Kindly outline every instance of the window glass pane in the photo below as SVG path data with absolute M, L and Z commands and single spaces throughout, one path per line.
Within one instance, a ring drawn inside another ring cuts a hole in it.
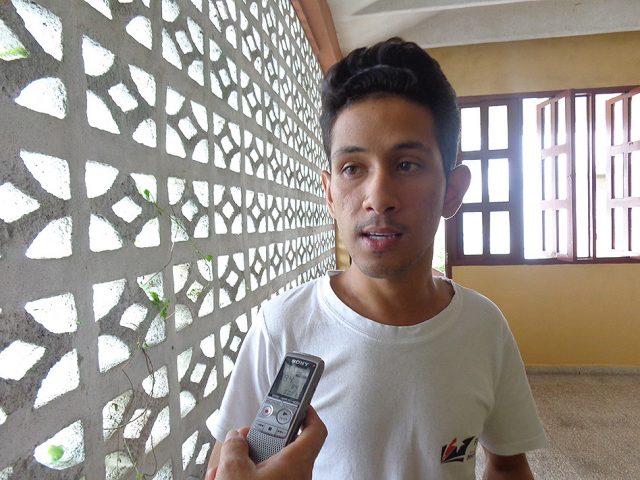
M 469 108 L 461 108 L 461 151 L 477 151 L 481 149 L 481 132 L 480 107 L 473 107 Z
M 595 150 L 596 172 L 597 175 L 604 175 L 606 172 L 609 142 L 609 138 L 607 134 L 606 119 L 606 101 L 618 94 L 596 94 L 595 129 Z
M 606 101 L 620 94 L 618 93 L 596 95 L 595 128 L 595 162 L 596 172 L 595 185 L 596 189 L 595 196 L 596 203 L 595 208 L 596 212 L 596 257 L 602 258 L 620 255 L 612 250 L 612 209 L 606 206 L 610 195 L 609 190 L 612 186 L 610 183 L 611 179 L 607 178 L 607 164 L 609 160 L 609 152 L 610 138 L 607 133 L 606 120 L 607 111 Z
M 544 148 L 548 148 L 552 145 L 551 126 L 552 126 L 551 121 L 551 105 L 546 105 L 543 110 L 543 137 L 544 135 L 543 144 Z
M 614 211 L 614 250 L 624 251 L 628 251 L 628 232 L 627 227 L 625 224 L 625 216 L 628 215 L 628 210 L 625 208 L 615 208 Z
M 495 211 L 490 213 L 490 254 L 510 254 L 510 219 L 508 211 Z
M 631 236 L 632 250 L 636 255 L 640 254 L 640 207 L 635 207 L 631 209 Z
M 470 185 L 463 199 L 463 203 L 478 203 L 482 202 L 482 181 L 481 160 L 466 160 L 461 162 L 471 170 L 471 180 Z
M 631 141 L 640 141 L 640 94 L 635 94 L 631 99 L 631 128 L 630 126 L 631 134 Z
M 543 248 L 545 252 L 549 253 L 553 253 L 557 252 L 556 225 L 556 210 L 549 209 L 544 211 L 544 230 L 543 237 L 544 243 Z
M 554 157 L 547 157 L 543 159 L 543 200 L 556 199 L 556 191 L 554 181 Z
M 488 184 L 489 202 L 504 202 L 509 201 L 509 160 L 505 158 L 500 159 L 490 159 L 488 167 Z
M 576 252 L 578 257 L 583 258 L 591 256 L 593 252 L 591 246 L 591 204 L 590 199 L 591 185 L 590 166 L 588 152 L 589 139 L 588 134 L 588 108 L 587 99 L 584 95 L 575 99 L 576 124 L 574 149 L 575 153 L 575 182 L 576 196 L 575 200 L 576 208 L 576 217 L 575 222 L 577 235 L 576 236 Z
M 567 182 L 568 178 L 567 169 L 567 154 L 560 154 L 557 158 L 557 175 L 558 193 L 557 198 L 563 200 L 567 199 Z
M 490 150 L 504 149 L 508 148 L 508 110 L 506 105 L 499 106 L 492 106 L 488 108 L 488 120 L 489 124 L 488 129 L 488 141 Z
M 623 101 L 618 101 L 614 103 L 613 120 L 613 131 L 614 145 L 618 145 L 624 143 L 623 117 Z
M 631 153 L 630 170 L 629 174 L 630 178 L 630 196 L 640 198 L 640 151 L 635 151 Z M 640 228 L 640 224 L 638 227 Z
M 558 252 L 565 255 L 568 254 L 567 244 L 568 236 L 567 238 L 568 230 L 568 217 L 566 209 L 557 210 L 558 214 Z
M 556 144 L 561 145 L 565 144 L 567 140 L 566 117 L 566 101 L 564 97 L 558 101 L 557 106 L 557 140 Z
M 522 100 L 523 122 L 522 139 L 523 183 L 524 233 L 524 254 L 526 259 L 539 258 L 543 257 L 542 246 L 542 214 L 539 204 L 542 197 L 540 146 L 537 129 L 537 117 L 536 106 L 547 99 L 541 98 L 532 98 Z
M 613 181 L 613 198 L 623 198 L 624 181 L 623 170 L 623 155 L 618 153 L 613 159 L 612 171 Z
M 483 242 L 482 219 L 482 212 L 463 212 L 463 251 L 464 255 L 479 255 L 483 254 Z

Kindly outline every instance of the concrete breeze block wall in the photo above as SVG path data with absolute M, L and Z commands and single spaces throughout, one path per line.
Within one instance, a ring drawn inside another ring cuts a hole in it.
M 182 479 L 190 475 L 203 476 L 213 439 L 207 425 L 216 413 L 241 344 L 262 300 L 334 268 L 334 229 L 325 208 L 319 176 L 324 160 L 318 125 L 320 69 L 288 0 L 5 0 L 0 7 L 0 479 Z

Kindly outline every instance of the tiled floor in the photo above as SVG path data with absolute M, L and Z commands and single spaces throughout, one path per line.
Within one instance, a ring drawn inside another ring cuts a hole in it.
M 535 478 L 541 480 L 640 480 L 640 374 L 584 374 L 530 373 L 529 379 L 548 437 L 550 445 L 548 449 L 532 452 L 528 456 Z M 479 448 L 477 477 L 481 479 L 484 460 Z

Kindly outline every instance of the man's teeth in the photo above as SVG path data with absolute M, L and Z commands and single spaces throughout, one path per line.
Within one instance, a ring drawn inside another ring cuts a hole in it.
M 372 238 L 389 238 L 394 237 L 397 235 L 393 233 L 368 233 L 368 236 Z

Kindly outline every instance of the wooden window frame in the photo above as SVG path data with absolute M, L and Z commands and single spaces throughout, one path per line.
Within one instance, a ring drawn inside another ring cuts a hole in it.
M 447 257 L 446 262 L 448 274 L 453 266 L 466 265 L 501 264 L 522 263 L 524 250 L 523 237 L 522 190 L 521 127 L 515 128 L 522 123 L 522 103 L 519 97 L 500 97 L 484 99 L 469 98 L 460 100 L 460 108 L 479 107 L 481 116 L 481 150 L 465 152 L 459 150 L 458 161 L 460 163 L 465 160 L 477 160 L 481 161 L 482 183 L 482 201 L 478 203 L 463 203 L 455 216 L 446 222 L 446 243 Z M 489 202 L 488 168 L 490 159 L 507 158 L 509 167 L 509 200 L 501 202 Z M 507 105 L 508 148 L 499 150 L 488 150 L 488 107 Z M 469 212 L 482 212 L 483 255 L 465 255 L 463 250 L 462 225 L 463 214 Z M 490 212 L 504 212 L 509 212 L 510 224 L 510 254 L 490 254 Z
M 481 265 L 508 265 L 599 264 L 640 263 L 640 257 L 634 255 L 615 257 L 598 257 L 596 249 L 595 164 L 593 157 L 595 149 L 595 107 L 593 99 L 597 94 L 627 92 L 619 96 L 629 96 L 632 92 L 640 93 L 640 87 L 636 86 L 612 87 L 572 90 L 571 110 L 575 109 L 575 99 L 579 96 L 587 96 L 587 111 L 589 127 L 587 148 L 589 159 L 589 208 L 590 234 L 588 239 L 589 249 L 589 257 L 579 257 L 575 254 L 577 230 L 575 223 L 575 185 L 573 181 L 575 174 L 572 168 L 567 192 L 572 201 L 571 212 L 573 225 L 567 238 L 572 244 L 566 255 L 554 255 L 546 258 L 524 259 L 523 169 L 522 160 L 522 133 L 523 123 L 522 100 L 529 98 L 553 98 L 564 92 L 544 91 L 528 93 L 466 97 L 459 98 L 460 108 L 481 107 L 481 113 L 483 108 L 515 102 L 514 108 L 516 128 L 513 132 L 511 117 L 509 121 L 510 136 L 515 134 L 518 152 L 510 160 L 510 189 L 511 253 L 507 255 L 486 254 L 488 232 L 483 213 L 483 248 L 486 252 L 481 255 L 463 255 L 462 220 L 463 212 L 474 211 L 490 212 L 492 208 L 477 204 L 463 204 L 457 214 L 446 222 L 446 273 L 451 278 L 453 267 Z M 470 157 L 466 152 L 459 152 L 458 163 L 466 159 L 478 159 L 478 152 L 472 152 Z M 640 197 L 630 197 L 623 200 L 631 206 L 640 206 Z M 485 191 L 486 179 L 486 169 L 483 164 L 483 205 L 489 194 Z M 572 116 L 567 136 L 575 134 L 575 124 Z M 628 142 L 633 151 L 640 149 L 640 141 Z M 483 138 L 483 153 L 487 138 Z M 572 146 L 571 157 L 575 153 Z M 624 182 L 629 182 L 627 174 Z M 483 124 L 487 120 L 480 118 Z
M 640 253 L 632 249 L 632 208 L 640 208 L 640 196 L 631 196 L 631 182 L 632 156 L 634 152 L 640 152 L 640 139 L 634 141 L 631 137 L 631 102 L 634 97 L 640 98 L 640 87 L 629 92 L 610 99 L 606 103 L 606 123 L 608 143 L 607 168 L 607 218 L 611 226 L 611 238 L 608 239 L 610 248 L 630 257 L 639 257 Z M 615 249 L 617 243 L 615 219 L 613 213 L 614 209 L 622 209 L 621 219 L 625 236 L 622 241 L 626 244 L 625 249 Z M 615 126 L 614 106 L 618 103 L 622 103 L 622 143 L 615 144 Z M 622 162 L 621 183 L 623 189 L 622 195 L 617 196 L 615 190 L 615 178 L 618 174 L 613 159 L 620 154 Z
M 537 126 L 540 152 L 539 165 L 542 180 L 541 185 L 541 198 L 540 209 L 542 225 L 542 249 L 548 258 L 556 258 L 563 261 L 573 262 L 576 258 L 576 253 L 575 198 L 576 194 L 575 179 L 575 161 L 574 150 L 575 124 L 574 91 L 567 91 L 559 94 L 537 105 Z M 564 155 L 566 164 L 566 177 L 560 179 L 559 158 Z M 546 108 L 550 109 L 549 120 L 551 124 L 548 130 L 551 137 L 549 142 L 546 141 L 546 117 L 544 113 Z M 547 237 L 546 232 L 547 228 L 551 228 L 553 246 L 549 247 L 546 243 Z M 564 125 L 559 125 L 560 113 L 560 104 L 564 100 Z M 561 245 L 560 228 L 566 228 L 565 236 L 566 240 L 565 245 Z M 551 162 L 551 166 L 548 170 L 551 175 L 550 182 L 546 182 L 546 162 Z M 566 211 L 566 226 L 561 225 L 560 216 L 561 211 Z M 565 131 L 564 142 L 559 141 L 559 132 L 562 127 Z M 564 183 L 565 199 L 559 196 L 561 183 Z M 554 218 L 549 226 L 546 218 L 548 213 Z M 545 184 L 551 185 L 551 192 L 546 191 Z

